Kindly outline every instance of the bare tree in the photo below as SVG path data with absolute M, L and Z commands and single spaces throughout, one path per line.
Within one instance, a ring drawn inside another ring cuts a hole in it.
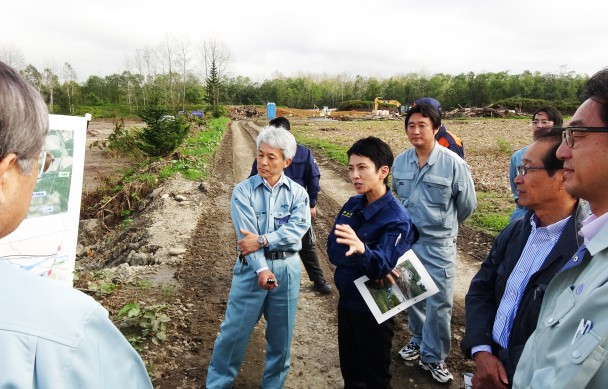
M 23 70 L 25 67 L 25 57 L 21 50 L 17 46 L 12 43 L 6 43 L 4 44 L 0 44 L 0 59 L 1 61 L 18 70 Z
M 176 40 L 169 33 L 163 42 L 159 46 L 159 51 L 161 55 L 162 63 L 167 78 L 166 81 L 166 96 L 167 94 L 166 105 L 171 107 L 175 107 L 174 90 L 174 70 L 177 65 L 177 50 L 178 45 Z
M 59 81 L 57 76 L 54 71 L 55 67 L 54 64 L 49 64 L 44 70 L 42 76 L 43 86 L 46 93 L 48 97 L 48 105 L 49 113 L 54 113 L 54 100 L 56 89 L 59 85 Z
M 63 86 L 66 92 L 68 99 L 69 113 L 72 114 L 74 113 L 74 104 L 73 106 L 74 93 L 77 86 L 78 80 L 76 72 L 73 68 L 69 63 L 65 62 L 63 68 L 63 78 L 64 82 Z
M 179 42 L 178 62 L 180 66 L 181 71 L 182 93 L 181 100 L 182 106 L 182 110 L 185 110 L 186 87 L 187 83 L 188 64 L 190 59 L 189 56 L 189 44 L 187 40 L 183 39 Z

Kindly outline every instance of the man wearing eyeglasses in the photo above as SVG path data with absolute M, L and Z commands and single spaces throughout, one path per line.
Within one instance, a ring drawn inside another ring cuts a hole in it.
M 561 129 L 549 129 L 535 131 L 535 141 L 529 145 L 517 170 L 516 182 L 520 203 L 528 209 L 525 215 L 507 226 L 497 237 L 486 259 L 471 283 L 466 299 L 466 328 L 461 347 L 465 356 L 475 359 L 476 371 L 473 382 L 475 388 L 498 388 L 511 386 L 516 366 L 526 341 L 535 328 L 545 289 L 554 276 L 577 250 L 577 232 L 586 214 L 575 198 L 565 191 L 563 162 L 554 155 L 561 142 Z
M 537 387 L 560 388 L 608 388 L 608 367 L 605 362 L 608 357 L 608 69 L 604 69 L 591 77 L 584 87 L 583 95 L 586 99 L 579 107 L 563 133 L 563 141 L 557 151 L 557 157 L 564 161 L 565 188 L 571 195 L 588 200 L 592 214 L 585 220 L 578 235 L 584 244 L 555 277 L 547 288 L 535 330 L 527 342 L 514 376 L 514 387 L 521 388 Z
M 561 113 L 555 108 L 550 106 L 546 106 L 536 110 L 532 116 L 531 126 L 533 130 L 533 134 L 540 130 L 553 127 L 561 127 L 563 124 L 563 118 Z M 517 174 L 516 167 L 522 164 L 522 159 L 527 149 L 527 146 L 512 154 L 510 162 L 510 180 L 511 190 L 516 206 L 510 217 L 509 222 L 512 222 L 518 218 L 524 216 L 528 210 L 527 208 L 520 204 L 515 181 Z

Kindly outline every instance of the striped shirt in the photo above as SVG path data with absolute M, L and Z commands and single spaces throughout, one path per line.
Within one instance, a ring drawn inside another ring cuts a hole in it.
M 494 341 L 503 348 L 507 348 L 509 343 L 509 338 L 514 320 L 522 297 L 531 277 L 539 270 L 550 252 L 559 238 L 570 217 L 564 219 L 546 227 L 537 227 L 538 218 L 534 214 L 530 219 L 532 229 L 520 258 L 508 278 L 505 290 L 497 311 L 492 333 Z

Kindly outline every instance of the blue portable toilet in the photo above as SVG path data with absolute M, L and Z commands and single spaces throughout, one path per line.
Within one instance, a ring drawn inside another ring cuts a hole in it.
M 268 102 L 267 105 L 267 120 L 271 120 L 275 118 L 276 118 L 276 106 L 274 102 Z

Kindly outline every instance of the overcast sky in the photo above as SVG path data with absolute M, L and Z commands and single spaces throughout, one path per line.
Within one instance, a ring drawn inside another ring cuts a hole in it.
M 515 75 L 526 70 L 553 73 L 568 71 L 590 75 L 608 65 L 608 0 L 557 1 L 553 0 L 515 0 L 507 1 L 469 0 L 376 1 L 370 0 L 174 0 L 170 1 L 98 0 L 20 0 L 3 3 L 0 15 L 0 45 L 14 45 L 22 51 L 27 64 L 32 64 L 41 71 L 50 64 L 55 64 L 59 76 L 64 62 L 70 63 L 82 82 L 92 75 L 104 76 L 125 70 L 126 59 L 133 56 L 136 50 L 156 46 L 169 38 L 187 42 L 191 49 L 192 63 L 200 61 L 200 43 L 211 38 L 226 45 L 231 53 L 230 74 L 248 76 L 254 81 L 262 81 L 280 73 L 286 76 L 310 74 L 387 77 L 415 72 L 424 74 L 508 71 Z

